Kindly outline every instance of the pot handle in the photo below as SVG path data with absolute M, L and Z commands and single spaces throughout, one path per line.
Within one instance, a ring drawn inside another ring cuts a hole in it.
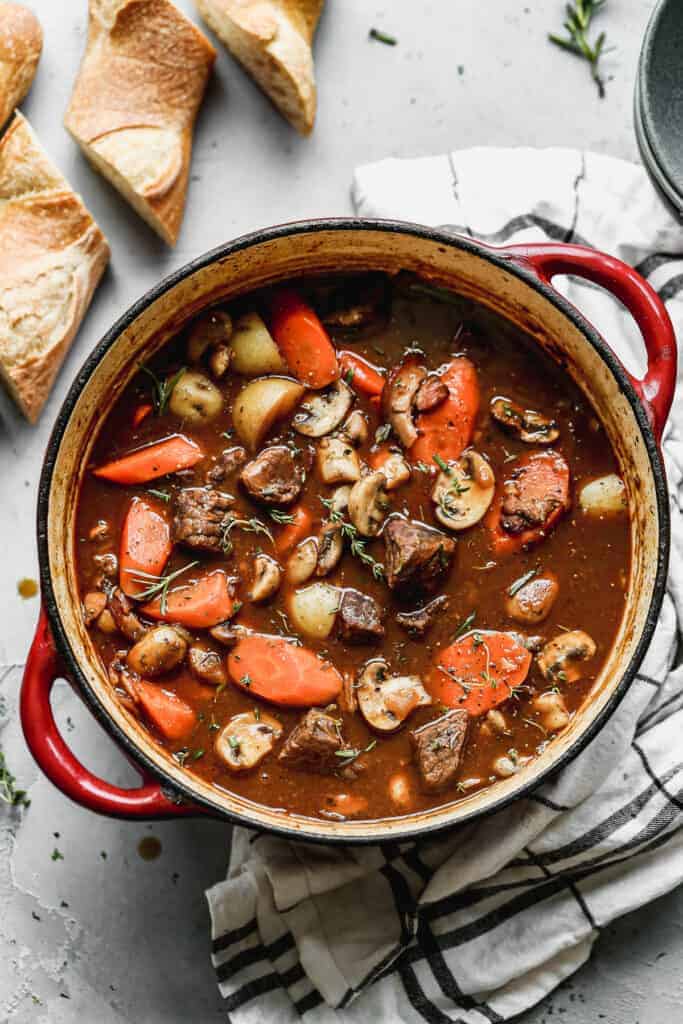
M 554 275 L 570 274 L 582 277 L 606 289 L 621 301 L 633 316 L 641 332 L 647 352 L 648 364 L 645 376 L 641 381 L 626 371 L 650 419 L 657 441 L 661 441 L 662 434 L 673 399 L 676 382 L 677 350 L 674 329 L 664 304 L 653 288 L 630 266 L 615 258 L 588 247 L 561 243 L 540 243 L 505 247 L 505 251 L 516 261 L 530 268 L 545 284 L 550 284 Z
M 156 819 L 173 818 L 198 813 L 199 809 L 190 805 L 177 805 L 165 796 L 158 781 L 139 769 L 143 783 L 139 788 L 129 790 L 116 787 L 95 776 L 82 765 L 67 746 L 57 728 L 50 704 L 50 693 L 56 679 L 65 675 L 49 626 L 46 613 L 42 608 L 34 639 L 25 666 L 20 697 L 20 717 L 25 738 L 30 751 L 43 772 L 57 788 L 79 805 L 101 814 L 119 818 L 140 819 Z

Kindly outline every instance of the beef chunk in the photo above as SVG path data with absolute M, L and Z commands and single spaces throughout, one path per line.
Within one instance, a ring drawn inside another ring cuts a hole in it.
M 220 484 L 238 468 L 243 465 L 247 458 L 247 454 L 245 449 L 239 446 L 236 446 L 225 450 L 218 456 L 216 463 L 207 475 L 207 482 L 215 484 Z
M 440 531 L 418 522 L 396 517 L 389 520 L 384 530 L 384 536 L 386 552 L 385 565 L 387 584 L 392 589 L 404 591 L 408 589 L 427 591 L 433 590 L 451 567 L 455 551 L 455 542 Z
M 422 607 L 410 612 L 401 612 L 396 615 L 396 621 L 403 628 L 407 630 L 410 635 L 417 637 L 424 636 L 439 616 L 445 613 L 449 606 L 449 598 L 445 595 L 441 595 Z
M 315 708 L 308 711 L 304 717 L 289 735 L 278 757 L 280 761 L 293 768 L 323 773 L 331 772 L 340 766 L 340 761 L 336 754 L 342 747 L 342 740 L 338 723 L 332 716 L 321 710 Z
M 542 452 L 534 455 L 516 467 L 504 484 L 501 514 L 501 525 L 508 533 L 518 534 L 530 529 L 544 526 L 553 520 L 560 511 L 569 507 L 569 471 L 563 458 L 558 452 Z
M 133 603 L 120 588 L 116 587 L 109 591 L 107 605 L 118 630 L 128 639 L 135 642 L 145 634 L 146 628 L 142 623 L 133 609 Z
M 440 792 L 447 788 L 454 782 L 461 760 L 466 739 L 468 715 L 464 709 L 456 709 L 448 712 L 441 717 L 424 725 L 411 733 L 415 760 L 423 788 L 429 792 Z
M 448 387 L 441 378 L 436 375 L 429 375 L 424 379 L 415 396 L 414 403 L 415 409 L 419 412 L 425 412 L 433 410 L 443 403 L 449 397 L 449 391 Z
M 382 621 L 382 610 L 375 599 L 354 589 L 346 589 L 343 594 L 337 616 L 337 620 L 341 636 L 348 640 L 356 642 L 370 642 L 384 637 L 385 631 Z
M 175 540 L 191 548 L 208 552 L 219 553 L 223 550 L 225 529 L 230 519 L 230 509 L 234 500 L 228 495 L 210 488 L 184 488 L 177 495 L 175 501 L 173 528 Z
M 252 497 L 267 504 L 284 505 L 292 503 L 299 496 L 303 483 L 303 473 L 297 465 L 293 454 L 290 449 L 284 446 L 274 446 L 265 449 L 244 467 L 240 476 L 241 482 Z

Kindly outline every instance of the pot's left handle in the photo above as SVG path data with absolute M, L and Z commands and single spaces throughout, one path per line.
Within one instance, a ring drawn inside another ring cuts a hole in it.
M 100 779 L 85 768 L 68 747 L 57 728 L 50 704 L 50 693 L 55 680 L 65 674 L 51 634 L 45 612 L 42 608 L 34 639 L 25 665 L 20 698 L 20 716 L 26 742 L 40 768 L 53 784 L 79 805 L 101 814 L 120 818 L 141 819 L 160 819 L 197 814 L 199 809 L 190 805 L 177 805 L 165 796 L 158 781 L 141 772 L 143 785 L 135 789 L 122 789 Z

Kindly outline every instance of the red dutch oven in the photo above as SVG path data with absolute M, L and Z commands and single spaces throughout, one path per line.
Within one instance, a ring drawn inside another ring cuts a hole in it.
M 660 441 L 673 396 L 676 377 L 676 345 L 672 325 L 661 299 L 632 268 L 609 256 L 575 245 L 547 244 L 494 248 L 441 231 L 400 222 L 337 219 L 287 224 L 240 238 L 190 263 L 146 294 L 114 325 L 87 360 L 68 393 L 47 448 L 39 490 L 37 523 L 43 607 L 24 675 L 21 697 L 21 718 L 27 742 L 41 769 L 61 791 L 85 808 L 111 816 L 140 819 L 171 818 L 202 812 L 295 838 L 331 842 L 370 842 L 405 839 L 458 824 L 498 809 L 530 792 L 575 756 L 607 721 L 635 676 L 653 634 L 665 587 L 669 550 L 669 506 Z M 79 487 L 97 433 L 113 403 L 138 367 L 202 308 L 296 275 L 363 270 L 411 271 L 487 306 L 524 330 L 571 376 L 593 405 L 614 448 L 626 487 L 631 518 L 632 567 L 623 619 L 613 647 L 591 693 L 565 732 L 554 739 L 542 754 L 512 778 L 440 808 L 386 820 L 333 822 L 309 819 L 254 803 L 202 780 L 177 763 L 117 701 L 83 623 L 74 563 L 75 511 Z M 139 770 L 143 781 L 139 789 L 121 789 L 98 778 L 78 761 L 58 731 L 50 707 L 50 690 L 58 677 L 66 677 Z M 629 374 L 594 327 L 551 286 L 553 276 L 574 274 L 608 290 L 629 309 L 640 329 L 647 353 L 647 371 L 641 381 Z

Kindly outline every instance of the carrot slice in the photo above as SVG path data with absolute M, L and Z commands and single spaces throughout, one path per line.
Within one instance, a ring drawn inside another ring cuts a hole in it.
M 228 658 L 228 670 L 233 681 L 246 692 L 281 705 L 304 707 L 328 704 L 336 698 L 342 688 L 342 677 L 333 666 L 320 660 L 313 651 L 296 645 L 280 637 L 261 635 L 251 635 L 240 640 L 232 650 Z
M 508 467 L 506 479 L 496 494 L 484 521 L 490 531 L 495 554 L 504 555 L 540 541 L 546 536 L 569 506 L 570 472 L 567 462 L 558 451 L 541 451 L 523 455 Z M 502 525 L 502 510 L 505 482 L 516 480 L 519 491 L 531 501 L 545 498 L 550 494 L 555 498 L 556 504 L 542 525 L 514 534 L 505 530 Z
M 433 697 L 449 707 L 463 708 L 472 716 L 482 715 L 510 697 L 513 687 L 521 685 L 527 676 L 531 662 L 531 653 L 509 633 L 485 630 L 476 630 L 467 634 L 440 652 L 438 661 L 428 680 L 428 688 Z
M 457 460 L 470 443 L 479 406 L 479 387 L 475 367 L 467 357 L 459 356 L 451 361 L 440 377 L 449 388 L 449 397 L 441 405 L 430 411 L 419 414 L 415 421 L 420 436 L 409 449 L 410 459 L 431 465 L 436 454 L 445 462 Z
M 270 330 L 275 341 L 290 370 L 298 379 L 312 388 L 323 388 L 338 378 L 339 374 L 337 355 L 327 332 L 312 308 L 305 303 L 295 291 L 283 288 L 275 294 L 271 302 Z
M 141 610 L 143 614 L 157 620 L 178 623 L 189 628 L 208 629 L 230 618 L 234 609 L 234 602 L 231 592 L 230 581 L 223 571 L 215 570 L 195 582 L 170 590 L 167 595 L 163 610 L 161 596 L 142 606 Z
M 95 476 L 121 484 L 141 484 L 179 470 L 192 467 L 204 457 L 204 452 L 197 443 L 182 435 L 176 434 L 157 442 L 143 447 L 93 470 Z
M 141 572 L 158 576 L 162 573 L 173 547 L 168 520 L 160 511 L 147 501 L 139 498 L 133 498 L 128 508 L 122 528 L 119 563 L 121 588 L 127 596 L 135 597 L 149 587 L 150 582 L 136 578 L 135 574 Z
M 305 506 L 298 506 L 290 513 L 293 517 L 293 521 L 285 526 L 276 538 L 275 543 L 275 547 L 279 553 L 285 553 L 295 546 L 297 542 L 310 533 L 313 521 L 312 513 Z
M 132 423 L 133 427 L 137 427 L 150 415 L 153 410 L 154 406 L 148 402 L 137 407 L 132 418 Z
M 174 741 L 182 739 L 193 729 L 196 723 L 196 716 L 193 709 L 173 692 L 143 680 L 135 682 L 135 693 L 146 717 L 157 730 L 168 740 Z
M 356 354 L 348 350 L 344 350 L 339 353 L 338 360 L 343 377 L 350 386 L 360 393 L 371 397 L 381 395 L 384 388 L 385 379 L 377 367 Z

